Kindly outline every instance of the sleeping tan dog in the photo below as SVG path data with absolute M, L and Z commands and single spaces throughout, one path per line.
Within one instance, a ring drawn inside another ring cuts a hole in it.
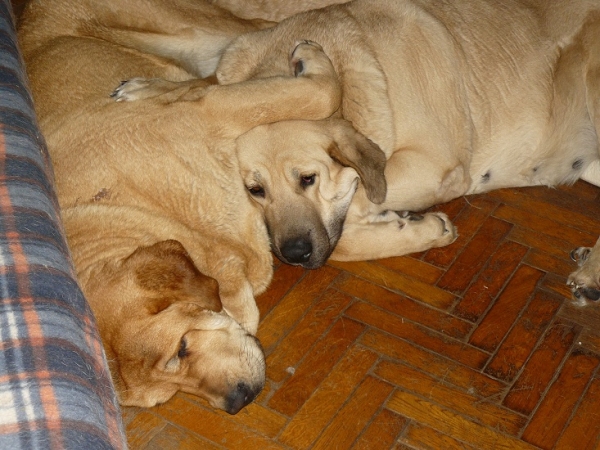
M 335 180 L 330 174 L 345 169 L 329 150 L 336 145 L 336 121 L 279 123 L 255 128 L 238 140 L 238 154 L 244 180 L 251 195 L 262 207 L 276 255 L 285 261 L 307 267 L 319 267 L 328 258 L 350 260 L 381 258 L 439 245 L 444 238 L 439 232 L 414 233 L 414 216 L 403 217 L 395 211 L 420 210 L 462 195 L 509 187 L 571 183 L 581 178 L 600 186 L 599 140 L 600 126 L 600 2 L 555 0 L 494 2 L 481 0 L 429 1 L 356 0 L 350 3 L 296 16 L 273 28 L 239 37 L 226 51 L 216 72 L 220 81 L 226 83 L 272 75 L 281 71 L 281 53 L 289 39 L 306 38 L 320 42 L 339 73 L 343 91 L 342 115 L 383 150 L 386 156 L 387 195 L 382 203 L 359 170 L 363 189 L 358 188 L 346 213 L 331 221 L 326 217 L 335 202 L 323 202 L 323 187 Z M 600 275 L 599 245 L 592 251 L 585 249 L 582 267 L 568 278 L 576 299 L 597 300 Z M 343 231 L 336 245 L 340 221 L 344 220 Z M 308 178 L 311 186 L 299 189 Z
M 286 261 L 312 267 L 320 266 L 330 254 L 333 259 L 373 259 L 429 247 L 431 239 L 441 236 L 435 229 L 415 242 L 407 221 L 392 211 L 421 210 L 459 196 L 504 187 L 573 182 L 599 160 L 597 130 L 600 126 L 600 24 L 600 3 L 591 1 L 494 2 L 481 0 L 429 1 L 358 1 L 296 16 L 273 28 L 241 36 L 227 49 L 216 72 L 222 83 L 267 76 L 280 72 L 282 52 L 289 39 L 302 37 L 320 42 L 336 68 L 343 88 L 342 115 L 383 150 L 386 156 L 387 195 L 383 201 L 372 194 L 364 177 L 345 216 L 344 230 L 334 250 L 314 230 L 320 226 L 312 220 L 300 230 L 292 230 L 291 222 L 307 222 L 303 207 L 295 218 L 282 220 L 278 200 L 285 196 L 286 204 L 290 204 L 293 190 L 300 205 L 332 177 L 327 174 L 340 165 L 326 156 L 336 139 L 314 140 L 335 130 L 337 121 L 279 123 L 255 128 L 238 140 L 241 170 L 251 194 L 262 189 L 254 198 L 262 205 L 277 253 Z M 301 174 L 315 176 L 310 189 L 300 191 L 289 173 L 292 167 Z M 325 210 L 314 199 L 312 210 Z M 256 151 L 258 141 L 263 143 L 260 153 Z M 284 143 L 281 137 L 294 135 Z M 324 162 L 317 168 L 313 161 Z
M 57 190 L 66 232 L 80 282 L 96 316 L 121 404 L 151 406 L 168 400 L 178 389 L 204 397 L 213 405 L 234 414 L 251 401 L 263 387 L 265 374 L 264 354 L 255 336 L 259 314 L 253 297 L 265 290 L 272 276 L 272 262 L 266 229 L 261 214 L 248 198 L 236 162 L 234 140 L 256 125 L 289 119 L 328 117 L 339 105 L 339 88 L 330 62 L 318 47 L 308 43 L 292 44 L 289 68 L 282 76 L 222 87 L 195 78 L 206 72 L 213 72 L 221 49 L 237 35 L 266 25 L 261 22 L 245 22 L 207 3 L 192 1 L 152 1 L 34 0 L 29 3 L 19 27 L 20 42 L 27 67 L 41 128 L 47 141 L 55 170 Z M 113 92 L 120 82 L 135 75 L 184 82 L 176 92 L 139 104 L 114 101 L 127 99 L 125 86 Z M 145 51 L 139 35 L 195 38 L 193 47 L 179 46 L 184 65 Z M 319 96 L 306 97 L 303 92 L 320 92 Z
M 283 261 L 315 269 L 328 259 L 357 260 L 394 256 L 450 243 L 456 235 L 444 216 L 431 214 L 420 216 L 402 213 L 407 210 L 420 210 L 465 194 L 484 192 L 495 188 L 570 183 L 582 177 L 600 185 L 598 142 L 600 120 L 600 3 L 596 0 L 453 0 L 359 0 L 294 16 L 275 27 L 243 35 L 227 48 L 216 71 L 219 81 L 225 84 L 285 73 L 287 50 L 296 39 L 309 39 L 322 45 L 338 73 L 343 91 L 342 106 L 336 117 L 343 117 L 374 144 L 375 148 L 342 120 L 283 122 L 257 127 L 237 140 L 242 176 L 250 194 L 263 211 L 274 251 Z M 381 181 L 381 165 L 377 160 L 377 146 L 385 156 L 385 185 Z

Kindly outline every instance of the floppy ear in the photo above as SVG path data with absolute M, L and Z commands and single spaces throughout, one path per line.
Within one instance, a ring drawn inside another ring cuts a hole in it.
M 158 294 L 155 301 L 149 303 L 150 313 L 157 313 L 165 309 L 175 302 L 182 300 L 197 304 L 203 308 L 217 312 L 223 310 L 218 294 L 218 284 L 216 280 L 201 273 L 197 268 L 189 255 L 181 243 L 175 240 L 165 240 L 150 246 L 139 248 L 124 261 L 124 265 L 132 271 L 139 286 L 143 289 Z
M 387 188 L 384 171 L 386 163 L 386 157 L 384 153 L 377 145 L 355 130 L 348 121 L 337 119 L 330 119 L 333 141 L 328 150 L 330 157 L 342 165 L 354 168 L 358 173 L 365 188 L 367 196 L 373 203 L 380 204 L 385 200 Z

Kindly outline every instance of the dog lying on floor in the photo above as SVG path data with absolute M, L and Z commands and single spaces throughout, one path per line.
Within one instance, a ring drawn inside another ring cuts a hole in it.
M 294 16 L 271 28 L 244 34 L 227 47 L 215 72 L 222 85 L 273 76 L 287 71 L 286 52 L 296 39 L 309 39 L 322 45 L 337 71 L 343 92 L 342 105 L 334 120 L 279 122 L 254 128 L 237 140 L 241 172 L 249 194 L 262 209 L 275 254 L 285 262 L 315 269 L 328 260 L 361 260 L 387 257 L 424 250 L 452 242 L 456 234 L 444 215 L 412 215 L 402 211 L 421 210 L 457 197 L 499 188 L 570 183 L 582 177 L 600 186 L 599 166 L 598 135 L 600 128 L 600 4 L 593 0 L 511 0 L 503 2 L 484 0 L 357 0 Z M 175 40 L 161 39 L 160 49 L 174 49 Z M 156 52 L 160 42 L 148 36 L 145 43 Z M 137 93 L 130 101 L 151 94 Z M 380 154 L 386 156 L 384 173 Z
M 272 259 L 263 217 L 246 195 L 235 156 L 235 138 L 259 124 L 310 117 L 321 119 L 329 116 L 339 107 L 340 91 L 330 62 L 318 47 L 307 43 L 290 46 L 289 68 L 282 76 L 227 86 L 216 86 L 196 78 L 204 71 L 213 72 L 221 49 L 236 36 L 266 25 L 262 22 L 241 21 L 225 11 L 206 3 L 193 1 L 153 1 L 33 0 L 28 4 L 19 24 L 19 39 L 29 75 L 39 121 L 53 161 L 58 196 L 68 240 L 81 286 L 96 317 L 121 405 L 150 406 L 167 401 L 179 389 L 205 398 L 214 406 L 234 414 L 254 399 L 265 383 L 264 351 L 255 337 L 259 318 L 254 296 L 264 291 L 272 277 Z M 143 104 L 116 103 L 125 93 L 115 87 L 133 75 L 164 78 L 185 83 L 178 91 Z M 185 55 L 187 64 L 181 65 L 128 44 L 127 33 L 193 37 L 195 44 Z M 319 92 L 320 96 L 306 97 L 304 92 Z M 194 29 L 183 27 L 193 17 Z

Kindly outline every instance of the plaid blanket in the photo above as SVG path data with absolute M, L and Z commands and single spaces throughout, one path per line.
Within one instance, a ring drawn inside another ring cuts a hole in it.
M 38 129 L 17 44 L 13 18 L 9 0 L 0 0 L 0 449 L 75 449 L 80 450 L 126 448 L 126 442 L 119 409 L 96 326 L 90 309 L 77 284 L 62 230 L 52 182 L 52 169 L 43 139 Z

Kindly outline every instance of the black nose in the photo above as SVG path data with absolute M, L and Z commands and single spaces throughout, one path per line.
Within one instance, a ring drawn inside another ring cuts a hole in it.
M 598 301 L 600 298 L 600 290 L 592 288 L 583 288 L 585 289 L 581 289 L 581 292 L 586 299 L 592 301 Z
M 290 264 L 301 264 L 306 262 L 310 259 L 312 252 L 312 245 L 309 239 L 301 238 L 294 238 L 296 239 L 291 239 L 284 242 L 280 249 L 282 257 Z
M 226 411 L 230 414 L 236 414 L 244 407 L 251 403 L 260 392 L 261 387 L 254 389 L 241 381 L 234 390 L 227 396 L 227 400 Z

